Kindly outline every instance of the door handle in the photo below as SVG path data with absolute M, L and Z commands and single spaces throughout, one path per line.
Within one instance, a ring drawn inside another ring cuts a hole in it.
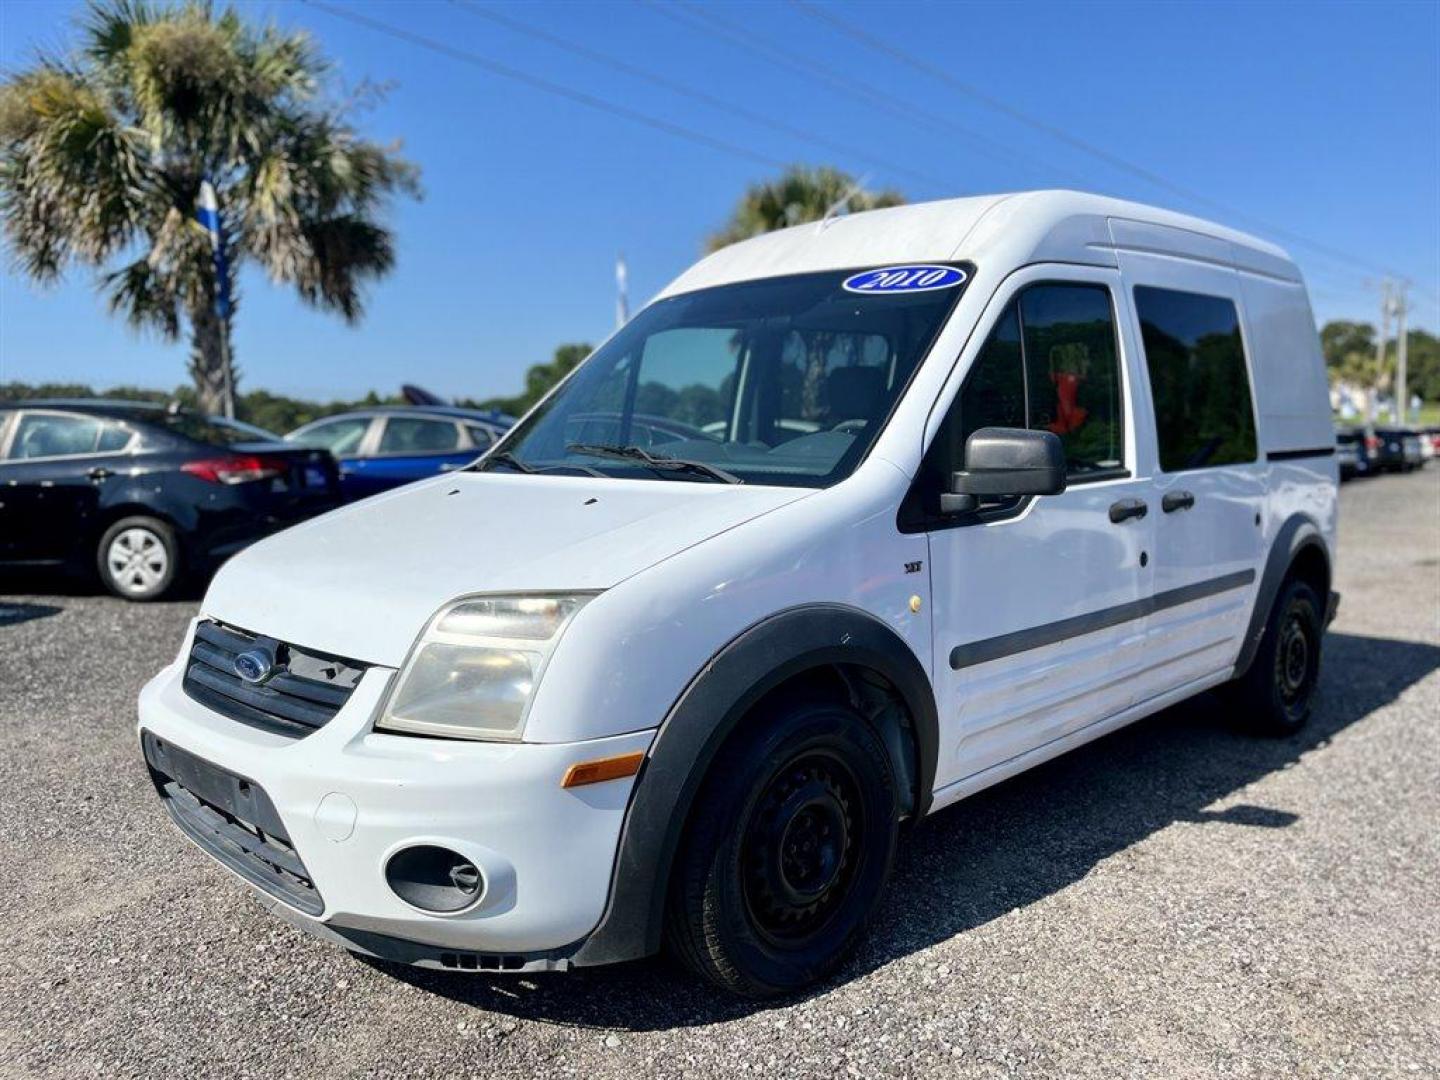
M 93 480 L 102 480 L 114 475 L 113 471 L 102 466 L 98 466 L 90 469 L 87 473 L 87 477 Z
M 1109 517 L 1112 523 L 1118 524 L 1130 518 L 1144 518 L 1148 512 L 1148 507 L 1145 501 L 1141 499 L 1124 499 L 1113 503 L 1109 509 Z
M 1194 506 L 1195 498 L 1191 492 L 1181 490 L 1167 493 L 1162 497 L 1162 508 L 1165 513 L 1170 513 L 1181 510 L 1188 510 Z

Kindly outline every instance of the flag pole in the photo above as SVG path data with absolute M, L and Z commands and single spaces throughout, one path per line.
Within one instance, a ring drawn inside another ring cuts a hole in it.
M 235 414 L 235 398 L 233 373 L 228 336 L 231 301 L 229 290 L 228 269 L 218 200 L 214 187 L 208 179 L 202 179 L 195 217 L 208 233 L 211 244 L 214 269 L 213 303 L 218 325 L 222 382 L 222 411 L 227 418 L 233 419 Z

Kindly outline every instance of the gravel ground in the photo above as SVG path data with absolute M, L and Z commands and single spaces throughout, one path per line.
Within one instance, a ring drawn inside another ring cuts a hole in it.
M 1339 584 L 1346 599 L 1327 643 L 1319 711 L 1301 737 L 1259 742 L 1233 733 L 1210 696 L 1176 708 L 982 794 L 923 823 L 904 844 L 888 902 L 869 945 L 835 981 L 803 1000 L 759 1006 L 716 996 L 663 962 L 537 978 L 448 976 L 364 963 L 278 923 L 170 827 L 147 785 L 131 728 L 139 685 L 171 656 L 194 602 L 142 607 L 85 595 L 29 595 L 33 582 L 0 582 L 0 704 L 0 900 L 0 1076 L 584 1075 L 985 1076 L 1440 1076 L 1440 466 L 1416 475 L 1358 482 L 1344 488 Z

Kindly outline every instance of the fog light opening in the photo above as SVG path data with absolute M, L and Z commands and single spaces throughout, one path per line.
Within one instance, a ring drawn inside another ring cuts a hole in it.
M 388 860 L 385 870 L 386 880 L 393 892 L 408 904 L 424 911 L 443 914 L 455 913 L 471 907 L 481 899 L 485 890 L 485 878 L 475 864 L 457 852 L 435 845 L 416 845 L 397 852 Z

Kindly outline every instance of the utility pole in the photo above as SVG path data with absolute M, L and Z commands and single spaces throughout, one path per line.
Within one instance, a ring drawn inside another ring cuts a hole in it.
M 1377 346 L 1375 371 L 1371 386 L 1366 389 L 1366 427 L 1374 426 L 1378 386 L 1384 375 L 1386 367 L 1386 345 L 1389 329 L 1389 318 L 1391 307 L 1391 282 L 1387 277 L 1380 282 L 1381 294 L 1381 314 Z
M 1408 408 L 1406 319 L 1408 309 L 1408 282 L 1402 281 L 1397 284 L 1393 301 L 1397 327 L 1397 373 L 1395 387 L 1395 399 L 1397 404 L 1398 422 L 1402 427 L 1406 424 Z

